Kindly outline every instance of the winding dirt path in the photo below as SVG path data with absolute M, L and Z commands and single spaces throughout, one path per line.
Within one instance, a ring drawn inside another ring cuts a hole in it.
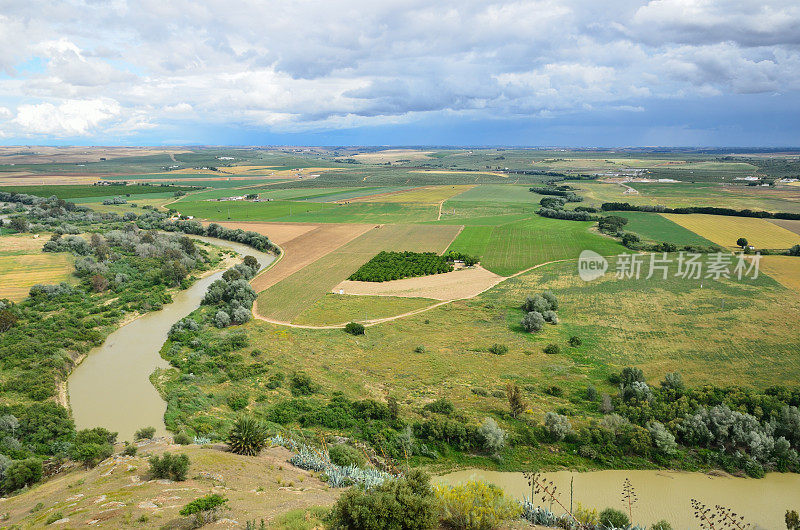
M 438 302 L 429 306 L 393 316 L 367 320 L 360 323 L 367 327 L 400 319 L 419 314 L 456 301 L 471 299 L 495 287 L 504 281 L 521 275 L 538 268 L 555 263 L 573 261 L 577 261 L 577 258 L 568 258 L 566 259 L 554 260 L 535 265 L 506 277 L 502 277 L 499 281 L 483 290 L 471 296 Z M 257 314 L 254 310 L 253 317 L 259 320 L 287 327 L 305 329 L 339 329 L 344 328 L 347 323 L 343 323 L 326 325 L 311 325 L 295 324 L 288 322 L 280 321 L 264 317 Z

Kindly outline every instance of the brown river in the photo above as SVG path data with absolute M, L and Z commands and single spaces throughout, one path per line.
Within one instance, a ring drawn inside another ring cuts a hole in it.
M 580 502 L 584 507 L 595 508 L 598 512 L 607 507 L 622 509 L 621 493 L 623 482 L 627 477 L 635 489 L 638 500 L 633 506 L 633 522 L 648 526 L 662 519 L 669 521 L 675 530 L 700 529 L 690 505 L 691 499 L 697 499 L 712 508 L 717 504 L 731 508 L 746 518 L 751 530 L 758 528 L 777 530 L 785 528 L 784 515 L 787 509 L 800 510 L 800 474 L 768 473 L 764 479 L 757 479 L 707 475 L 702 473 L 645 470 L 576 472 L 563 471 L 542 474 L 546 477 L 557 484 L 559 501 L 569 507 L 570 495 L 570 479 L 573 478 L 574 504 Z M 506 493 L 519 499 L 531 497 L 530 487 L 521 473 L 488 471 L 474 469 L 456 472 L 435 478 L 436 483 L 456 484 L 472 478 L 489 482 L 501 487 Z M 549 508 L 548 504 L 535 497 L 533 503 Z M 553 511 L 560 514 L 556 506 Z
M 222 275 L 223 270 L 196 281 L 190 288 L 173 294 L 173 302 L 159 311 L 145 314 L 111 333 L 102 345 L 90 351 L 87 357 L 74 370 L 68 380 L 68 392 L 71 409 L 78 429 L 102 426 L 119 433 L 118 440 L 132 440 L 134 432 L 141 427 L 154 426 L 159 435 L 167 434 L 164 423 L 165 403 L 149 379 L 155 369 L 168 367 L 168 363 L 160 357 L 159 352 L 172 325 L 198 308 L 208 286 Z M 257 251 L 246 245 L 214 238 L 194 237 L 221 247 L 231 249 L 243 256 L 251 255 L 257 258 L 263 268 L 274 260 L 275 256 Z

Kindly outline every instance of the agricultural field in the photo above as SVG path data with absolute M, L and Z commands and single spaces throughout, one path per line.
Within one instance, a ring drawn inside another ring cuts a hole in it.
M 424 225 L 386 225 L 372 229 L 359 237 L 320 258 L 268 288 L 259 294 L 256 311 L 259 315 L 272 320 L 290 322 L 339 283 L 347 278 L 361 266 L 382 250 L 400 249 L 418 252 L 443 252 L 458 233 L 459 228 L 452 226 L 437 227 Z M 269 271 L 264 276 L 269 277 Z
M 556 260 L 576 259 L 581 251 L 589 249 L 604 255 L 612 255 L 625 251 L 623 247 L 614 240 L 590 231 L 592 222 L 564 221 L 539 217 L 493 226 L 466 226 L 453 243 L 449 249 L 480 257 L 482 266 L 490 271 L 502 276 L 508 276 L 537 265 Z
M 797 234 L 800 234 L 800 221 L 796 220 L 789 220 L 771 219 L 770 222 Z
M 796 244 L 800 244 L 800 235 L 775 224 L 765 219 L 755 218 L 708 215 L 704 214 L 661 214 L 666 218 L 695 233 L 721 246 L 729 248 L 736 248 L 736 242 L 738 238 L 743 237 L 747 239 L 749 243 L 757 248 L 770 249 L 787 249 Z
M 636 233 L 644 239 L 656 242 L 665 242 L 677 245 L 697 245 L 706 247 L 711 246 L 712 242 L 660 214 L 645 212 L 614 212 L 613 215 L 617 215 L 628 219 L 628 223 L 624 227 L 624 231 Z
M 375 202 L 402 203 L 410 203 L 437 204 L 469 190 L 473 186 L 465 185 L 454 185 L 452 186 L 437 186 L 413 189 L 411 190 L 384 194 L 371 198 L 361 200 L 369 200 Z
M 33 239 L 29 236 L 9 235 L 0 236 L 0 299 L 7 298 L 13 301 L 19 301 L 27 297 L 29 291 L 32 286 L 38 284 L 51 284 L 69 280 L 71 274 L 74 269 L 72 256 L 63 253 L 45 254 L 41 250 L 46 238 Z
M 661 205 L 669 207 L 708 206 L 781 212 L 800 213 L 800 189 L 785 187 L 776 188 L 739 185 L 722 185 L 714 183 L 690 183 L 686 182 L 666 183 L 647 183 L 629 182 L 625 184 L 639 193 L 625 193 L 626 187 L 616 183 L 594 182 L 579 182 L 574 185 L 581 190 L 578 194 L 585 197 L 586 204 L 593 204 L 598 206 L 604 202 L 628 202 L 634 205 Z
M 761 257 L 760 266 L 760 270 L 784 286 L 797 292 L 800 293 L 800 262 L 798 257 L 794 256 L 787 256 L 772 255 Z
M 345 280 L 332 289 L 335 293 L 342 292 L 348 295 L 366 295 L 433 298 L 439 300 L 449 300 L 473 297 L 496 284 L 504 278 L 489 271 L 478 265 L 462 268 L 446 273 L 415 278 L 408 278 L 384 282 L 366 282 Z

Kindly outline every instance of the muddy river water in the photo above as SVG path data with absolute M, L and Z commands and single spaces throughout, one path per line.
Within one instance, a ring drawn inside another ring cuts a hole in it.
M 761 479 L 715 476 L 699 473 L 645 470 L 578 472 L 562 471 L 542 474 L 557 484 L 559 500 L 569 507 L 570 493 L 570 478 L 574 479 L 573 484 L 574 504 L 580 503 L 585 507 L 596 508 L 598 512 L 607 507 L 622 509 L 621 492 L 624 480 L 628 478 L 635 489 L 638 500 L 633 506 L 633 522 L 648 526 L 663 519 L 670 522 L 675 530 L 697 529 L 701 527 L 694 517 L 690 504 L 691 499 L 697 499 L 711 508 L 718 504 L 727 507 L 744 516 L 751 525 L 750 530 L 760 528 L 777 530 L 785 527 L 784 516 L 787 509 L 800 510 L 800 474 L 770 473 Z M 492 483 L 500 487 L 507 493 L 519 499 L 531 497 L 530 487 L 521 473 L 474 470 L 460 471 L 434 478 L 438 483 L 455 484 L 474 478 Z M 549 508 L 548 503 L 542 503 L 540 498 L 534 498 L 534 503 Z M 562 512 L 555 506 L 554 513 Z
M 166 434 L 163 417 L 167 405 L 148 379 L 155 369 L 167 367 L 168 363 L 160 357 L 159 352 L 172 325 L 198 308 L 208 286 L 222 275 L 223 270 L 196 281 L 190 288 L 173 294 L 173 302 L 159 311 L 146 314 L 111 333 L 102 345 L 92 350 L 79 366 L 75 368 L 68 380 L 69 400 L 77 428 L 102 426 L 119 433 L 118 440 L 132 440 L 134 431 L 145 426 L 155 427 L 158 434 Z M 251 255 L 257 258 L 263 268 L 274 260 L 275 256 L 257 251 L 246 245 L 219 239 L 195 237 L 218 246 L 234 250 L 242 256 Z

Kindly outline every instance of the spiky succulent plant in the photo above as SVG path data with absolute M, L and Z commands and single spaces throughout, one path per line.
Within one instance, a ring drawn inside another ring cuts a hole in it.
M 243 455 L 252 456 L 258 455 L 267 443 L 267 428 L 262 422 L 251 416 L 243 415 L 236 419 L 228 435 L 228 443 L 232 452 Z

